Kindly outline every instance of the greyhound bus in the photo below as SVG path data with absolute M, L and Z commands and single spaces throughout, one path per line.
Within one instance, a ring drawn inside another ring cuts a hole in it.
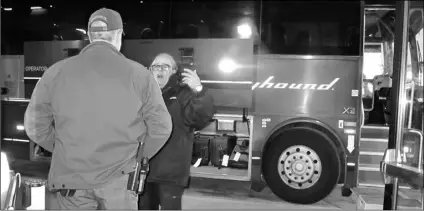
M 359 149 L 363 110 L 372 110 L 374 96 L 365 92 L 362 87 L 373 89 L 373 81 L 363 81 L 364 1 L 235 1 L 221 2 L 185 1 L 169 3 L 165 1 L 151 2 L 146 1 L 135 14 L 130 8 L 117 7 L 126 22 L 124 26 L 125 35 L 122 52 L 125 56 L 147 66 L 158 53 L 171 53 L 181 64 L 188 60 L 194 64 L 203 84 L 213 95 L 217 112 L 210 125 L 195 133 L 199 137 L 216 137 L 224 134 L 236 137 L 236 141 L 223 147 L 222 162 L 230 158 L 235 145 L 246 146 L 246 165 L 236 168 L 225 162 L 218 166 L 194 164 L 191 170 L 192 177 L 200 177 L 251 182 L 251 190 L 260 191 L 267 185 L 274 194 L 286 201 L 304 204 L 316 203 L 329 195 L 338 184 L 343 184 L 342 195 L 350 195 L 350 188 L 357 186 Z M 74 30 L 82 35 L 77 39 L 55 36 L 58 40 L 26 42 L 24 46 L 25 67 L 24 71 L 25 99 L 9 99 L 3 101 L 2 116 L 2 147 L 11 146 L 14 140 L 27 140 L 30 159 L 34 162 L 49 162 L 50 153 L 33 144 L 26 135 L 23 126 L 23 115 L 35 84 L 47 68 L 57 61 L 76 54 L 88 43 L 85 29 L 81 27 Z M 136 18 L 138 14 L 146 14 L 149 10 L 152 17 Z M 205 160 L 211 154 L 205 153 Z

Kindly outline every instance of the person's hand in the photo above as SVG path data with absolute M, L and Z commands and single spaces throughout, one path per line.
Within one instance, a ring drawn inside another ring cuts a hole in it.
M 185 68 L 183 73 L 181 74 L 183 78 L 182 77 L 182 82 L 190 87 L 193 91 L 198 92 L 199 86 L 201 89 L 202 83 L 201 85 L 201 81 L 197 74 L 196 70 L 192 70 Z

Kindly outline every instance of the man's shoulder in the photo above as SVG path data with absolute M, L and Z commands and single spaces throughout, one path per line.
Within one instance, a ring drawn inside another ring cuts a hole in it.
M 146 72 L 147 74 L 148 70 L 144 65 L 143 65 L 133 60 L 126 58 L 126 60 L 131 67 L 132 67 L 133 71 L 137 71 Z
M 66 64 L 74 58 L 72 57 L 71 57 L 59 61 L 50 66 L 44 73 L 43 75 L 44 79 L 45 77 L 54 78 L 60 71 L 64 66 Z
M 149 77 L 150 71 L 143 65 L 137 62 L 130 59 L 126 58 L 126 60 L 130 66 L 132 75 L 137 78 L 142 79 L 148 79 Z
M 65 64 L 74 59 L 75 59 L 75 55 L 74 57 L 71 57 L 63 59 L 59 61 L 58 61 L 52 65 L 49 69 L 62 68 L 64 64 Z

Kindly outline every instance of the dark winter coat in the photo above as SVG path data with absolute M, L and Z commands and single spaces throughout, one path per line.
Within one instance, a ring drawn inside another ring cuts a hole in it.
M 146 181 L 150 182 L 154 182 L 170 184 L 181 186 L 187 186 L 190 173 L 194 136 L 193 132 L 198 129 L 202 129 L 209 124 L 215 112 L 213 104 L 213 99 L 205 86 L 200 93 L 196 93 L 187 86 L 181 86 L 178 81 L 178 77 L 173 75 L 166 86 L 162 90 L 165 103 L 172 118 L 173 128 L 171 135 L 168 141 L 158 154 L 150 160 L 150 171 Z

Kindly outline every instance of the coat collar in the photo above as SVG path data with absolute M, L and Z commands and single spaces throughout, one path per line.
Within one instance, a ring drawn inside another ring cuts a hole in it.
M 95 41 L 84 47 L 81 51 L 81 53 L 83 53 L 87 51 L 89 51 L 93 49 L 102 48 L 108 49 L 112 51 L 121 56 L 123 56 L 123 54 L 119 51 L 111 44 L 105 41 Z

